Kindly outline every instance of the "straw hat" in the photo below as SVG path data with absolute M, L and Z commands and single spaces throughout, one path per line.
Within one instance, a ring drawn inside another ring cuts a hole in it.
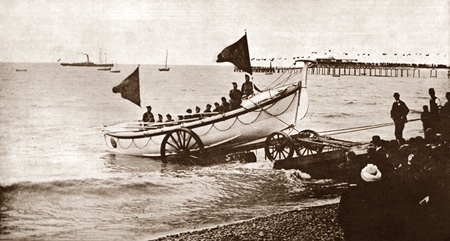
M 367 166 L 362 169 L 361 173 L 361 177 L 364 181 L 369 182 L 375 182 L 381 180 L 381 173 L 378 169 L 376 165 L 371 164 L 367 164 Z

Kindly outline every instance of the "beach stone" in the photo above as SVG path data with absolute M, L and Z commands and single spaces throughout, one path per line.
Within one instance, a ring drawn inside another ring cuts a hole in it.
M 179 241 L 183 240 L 187 241 L 194 240 L 239 241 L 254 240 L 272 240 L 276 241 L 281 240 L 299 241 L 310 240 L 328 240 L 332 241 L 339 240 L 343 240 L 343 232 L 336 221 L 337 209 L 339 204 L 332 204 L 323 206 L 306 208 L 299 210 L 295 210 L 257 218 L 242 222 L 235 223 L 210 229 L 199 230 L 163 237 L 155 240 L 162 241 Z

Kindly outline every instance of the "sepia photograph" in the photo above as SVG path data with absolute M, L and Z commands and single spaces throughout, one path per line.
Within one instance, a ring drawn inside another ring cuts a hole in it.
M 450 0 L 251 0 L 245 1 L 223 0 L 113 0 L 109 1 L 75 0 L 0 0 L 0 176 L 0 240 L 41 240 L 224 241 L 449 241 L 450 235 Z

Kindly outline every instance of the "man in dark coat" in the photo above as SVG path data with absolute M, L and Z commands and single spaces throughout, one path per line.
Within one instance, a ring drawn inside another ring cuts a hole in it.
M 147 106 L 147 112 L 144 113 L 142 119 L 143 122 L 155 122 L 154 116 L 152 112 L 150 111 L 152 111 L 152 107 L 151 106 Z
M 399 140 L 403 138 L 403 131 L 405 124 L 407 121 L 407 114 L 409 113 L 409 109 L 404 102 L 400 100 L 400 94 L 396 92 L 393 96 L 395 99 L 394 104 L 393 102 L 392 108 L 390 112 L 392 118 L 395 124 L 395 134 L 396 140 Z
M 221 97 L 222 105 L 221 104 L 223 113 L 228 112 L 226 111 L 230 111 L 230 104 L 225 97 Z
M 234 82 L 232 84 L 234 89 L 230 90 L 229 96 L 230 98 L 230 109 L 232 110 L 236 109 L 240 107 L 242 102 L 242 92 L 238 89 L 237 88 L 237 84 L 238 83 Z
M 245 82 L 242 84 L 241 91 L 243 95 L 243 96 L 247 96 L 247 97 L 253 94 L 254 93 L 254 89 L 258 91 L 259 92 L 261 92 L 261 90 L 254 85 L 253 82 L 250 81 L 250 76 L 246 74 L 245 77 Z
M 434 88 L 429 88 L 428 92 L 429 92 L 430 97 L 429 104 L 429 109 L 431 116 L 431 127 L 434 131 L 436 133 L 441 133 L 440 124 L 440 114 L 441 102 L 439 98 L 437 97 L 436 97 Z

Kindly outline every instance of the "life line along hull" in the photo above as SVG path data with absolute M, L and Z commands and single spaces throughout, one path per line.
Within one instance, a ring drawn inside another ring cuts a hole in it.
M 295 123 L 295 120 L 300 92 L 300 87 L 296 85 L 283 87 L 258 94 L 249 99 L 244 101 L 241 108 L 232 111 L 195 121 L 173 126 L 167 126 L 159 129 L 139 130 L 130 130 L 123 125 L 112 126 L 107 128 L 104 136 L 106 144 L 111 151 L 117 153 L 141 156 L 145 156 L 160 157 L 161 145 L 165 136 L 173 131 L 182 127 L 188 128 L 198 135 L 204 145 L 205 149 L 219 145 L 224 148 L 234 146 L 262 138 L 276 131 L 279 131 Z M 306 93 L 306 88 L 301 90 Z

